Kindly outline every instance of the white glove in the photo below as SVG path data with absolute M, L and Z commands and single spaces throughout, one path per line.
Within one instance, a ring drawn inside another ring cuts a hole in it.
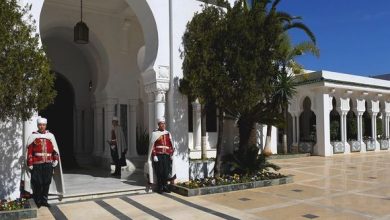
M 158 162 L 158 157 L 156 156 L 154 156 L 153 159 L 154 162 Z
M 52 166 L 53 168 L 57 166 L 58 165 L 58 161 L 56 160 L 52 162 Z
M 29 170 L 33 171 L 31 170 L 33 170 L 33 166 L 28 166 Z
M 114 150 L 116 146 L 114 145 L 110 145 L 111 149 Z

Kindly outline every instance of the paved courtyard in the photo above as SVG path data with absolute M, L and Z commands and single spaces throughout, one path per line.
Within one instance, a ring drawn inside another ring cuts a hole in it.
M 131 194 L 107 198 L 57 204 L 53 206 L 50 210 L 44 207 L 38 210 L 38 219 L 187 219 L 322 219 L 390 219 L 390 152 L 372 152 L 363 154 L 337 155 L 329 158 L 319 157 L 312 157 L 272 160 L 282 167 L 281 173 L 294 175 L 294 183 L 286 185 L 276 186 L 219 194 L 187 198 L 174 194 L 161 195 L 154 193 L 135 192 Z

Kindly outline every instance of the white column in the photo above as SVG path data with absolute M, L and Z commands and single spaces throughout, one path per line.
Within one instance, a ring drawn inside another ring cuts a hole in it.
M 347 128 L 347 117 L 348 111 L 344 111 L 346 112 L 343 112 L 343 116 L 344 132 L 344 140 L 343 140 L 345 148 L 345 153 L 350 153 L 351 151 L 351 147 L 348 143 Z
M 160 118 L 165 118 L 165 91 L 161 91 L 161 90 L 157 92 L 155 98 L 155 125 L 157 122 L 156 120 Z
M 372 126 L 372 132 L 371 132 L 375 143 L 376 149 L 375 147 L 375 151 L 380 151 L 380 145 L 378 141 L 377 140 L 377 120 L 376 122 L 377 114 L 379 113 L 372 113 L 372 120 L 371 118 L 372 122 L 371 124 Z
M 341 142 L 345 143 L 343 142 L 345 142 L 345 138 L 344 133 L 345 135 L 346 124 L 344 122 L 344 112 L 340 111 L 342 112 L 339 112 L 340 118 L 340 128 Z
M 316 105 L 316 117 L 317 139 L 317 151 L 318 155 L 323 156 L 329 156 L 333 155 L 333 152 L 332 147 L 330 143 L 330 135 L 329 131 L 330 129 L 329 108 L 330 110 L 329 101 L 329 94 L 325 94 L 320 93 L 315 96 Z
M 386 112 L 385 116 L 385 120 L 386 118 L 385 123 L 386 133 L 385 134 L 386 138 L 389 138 L 389 116 Z
M 357 117 L 357 139 L 358 141 L 362 141 L 363 137 L 362 139 L 362 118 L 363 112 L 358 112 Z
M 127 156 L 130 157 L 134 157 L 138 156 L 136 146 L 136 136 L 137 116 L 137 104 L 138 104 L 137 100 L 130 100 L 129 103 L 129 108 L 128 127 L 128 149 Z
M 361 152 L 366 152 L 366 146 L 363 140 L 363 116 L 364 112 L 360 112 L 360 110 L 357 115 L 358 119 L 357 117 L 357 121 L 358 137 L 357 138 L 360 143 L 361 147 Z
M 155 96 L 153 92 L 149 93 L 148 94 L 148 100 L 149 98 L 148 107 L 148 129 L 149 135 L 151 135 L 154 129 L 157 128 L 155 116 Z
M 196 150 L 200 150 L 201 148 L 201 106 L 198 100 L 196 100 L 192 103 L 193 123 L 193 149 Z
M 377 139 L 376 132 L 376 119 L 377 113 L 372 113 L 371 116 L 371 124 L 372 130 L 371 134 L 373 139 L 375 140 Z

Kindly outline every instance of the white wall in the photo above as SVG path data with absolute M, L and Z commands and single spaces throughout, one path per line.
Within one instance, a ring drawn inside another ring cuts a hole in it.
M 23 136 L 23 127 L 22 123 L 18 123 L 14 121 L 10 122 L 0 122 L 0 199 L 14 199 L 19 198 L 20 193 L 19 188 L 21 181 L 21 167 L 25 161 L 22 156 L 23 146 L 22 142 Z

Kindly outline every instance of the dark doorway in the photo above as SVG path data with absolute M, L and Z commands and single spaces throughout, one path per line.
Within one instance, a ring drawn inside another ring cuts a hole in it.
M 49 105 L 46 109 L 40 112 L 40 115 L 48 119 L 47 129 L 55 135 L 58 146 L 60 151 L 62 167 L 66 169 L 71 169 L 77 167 L 73 152 L 74 132 L 74 121 L 73 110 L 75 101 L 73 88 L 66 78 L 59 74 L 56 74 L 55 89 L 57 91 L 57 95 L 55 99 L 53 104 Z

